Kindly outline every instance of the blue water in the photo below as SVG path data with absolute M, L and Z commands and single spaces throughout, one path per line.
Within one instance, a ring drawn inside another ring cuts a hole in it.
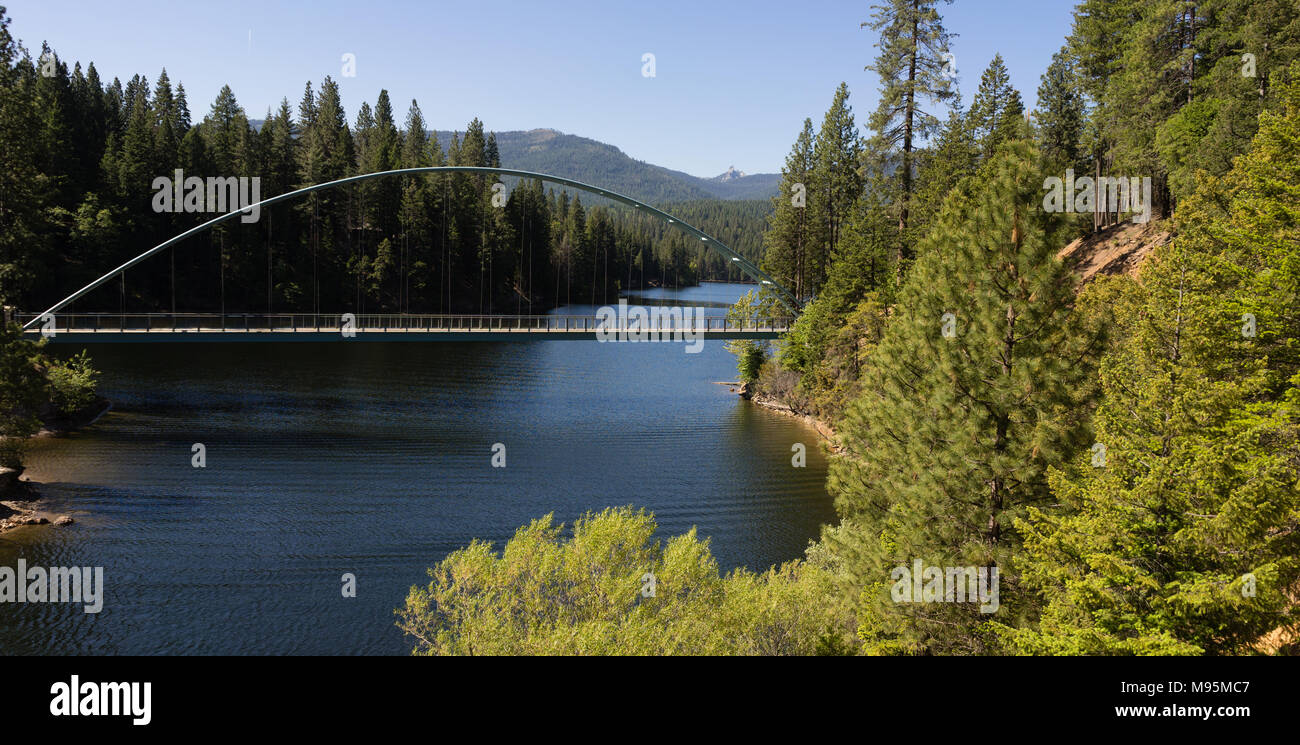
M 833 514 L 816 434 L 795 420 L 755 407 L 715 382 L 735 379 L 735 361 L 719 341 L 708 341 L 700 354 L 685 354 L 684 345 L 533 340 L 520 342 L 315 344 L 105 345 L 89 348 L 115 409 L 92 427 L 63 439 L 37 441 L 28 457 L 31 478 L 42 481 L 43 509 L 74 515 L 74 526 L 32 526 L 0 535 L 0 565 L 104 566 L 106 607 L 96 616 L 66 605 L 0 605 L 0 652 L 10 654 L 402 654 L 411 647 L 394 625 L 394 611 L 432 563 L 477 537 L 501 543 L 530 520 L 551 513 L 566 523 L 586 511 L 628 503 L 655 512 L 664 538 L 698 526 L 723 567 L 764 568 L 799 556 Z M 710 285 L 681 291 L 681 302 L 707 302 L 751 288 Z M 344 572 L 357 576 L 358 598 L 343 598 L 340 590 Z M 807 444 L 807 468 L 791 467 L 791 445 Z M 493 443 L 506 445 L 506 469 L 491 467 Z M 191 467 L 193 443 L 206 447 L 206 469 Z

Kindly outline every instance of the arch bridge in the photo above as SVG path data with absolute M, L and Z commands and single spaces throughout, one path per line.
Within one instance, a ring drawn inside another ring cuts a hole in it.
M 720 241 L 671 214 L 623 194 L 567 178 L 516 169 L 470 166 L 428 166 L 362 174 L 293 190 L 219 215 L 137 255 L 38 314 L 18 314 L 16 319 L 27 333 L 42 335 L 55 342 L 312 341 L 347 339 L 428 341 L 519 340 L 532 338 L 601 339 L 611 334 L 630 340 L 659 340 L 664 336 L 679 338 L 773 338 L 788 330 L 799 310 L 796 297 L 753 263 Z M 478 173 L 540 180 L 594 194 L 639 210 L 682 230 L 723 255 L 746 276 L 768 291 L 784 311 L 784 317 L 737 320 L 698 317 L 687 308 L 676 312 L 622 312 L 593 316 L 535 315 L 376 314 L 226 313 L 77 314 L 61 312 L 73 302 L 169 247 L 249 212 L 313 192 L 380 177 L 442 173 Z

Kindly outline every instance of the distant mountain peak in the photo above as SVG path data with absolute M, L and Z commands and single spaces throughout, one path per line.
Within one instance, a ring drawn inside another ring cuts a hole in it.
M 502 167 L 548 174 L 600 186 L 649 203 L 676 203 L 700 200 L 769 200 L 779 193 L 780 174 L 746 174 L 732 166 L 722 175 L 715 177 L 699 177 L 635 159 L 613 145 L 548 127 L 539 127 L 526 130 L 494 130 Z M 454 136 L 451 130 L 437 130 L 436 137 L 445 151 Z
M 712 180 L 720 182 L 727 182 L 737 180 L 745 177 L 748 175 L 742 171 L 737 170 L 733 165 L 728 168 L 724 173 L 712 179 Z

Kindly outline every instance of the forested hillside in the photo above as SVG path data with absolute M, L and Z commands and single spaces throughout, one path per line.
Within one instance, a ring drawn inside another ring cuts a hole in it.
M 699 242 L 626 210 L 533 183 L 510 183 L 506 200 L 494 200 L 499 180 L 479 174 L 387 177 L 323 191 L 265 209 L 256 222 L 232 221 L 176 246 L 78 302 L 77 309 L 101 311 L 354 312 L 540 312 L 561 302 L 609 302 L 631 287 L 692 284 L 703 278 L 737 278 L 720 255 L 705 253 Z M 462 133 L 430 134 L 419 103 L 411 100 L 402 114 L 384 89 L 351 117 L 343 110 L 335 80 L 306 85 L 294 106 L 287 97 L 255 127 L 228 85 L 200 114 L 192 113 L 184 85 L 161 70 L 155 79 L 102 80 L 93 63 L 68 62 L 48 46 L 31 53 L 12 38 L 7 17 L 0 23 L 3 84 L 0 204 L 0 303 L 38 311 L 140 252 L 212 217 L 209 210 L 159 210 L 158 178 L 258 178 L 262 200 L 310 184 L 392 169 L 441 165 L 502 166 L 503 144 L 475 118 Z M 756 261 L 761 258 L 762 203 L 723 201 L 660 168 L 636 162 L 610 146 L 545 130 L 506 137 L 514 167 L 568 175 L 652 201 L 676 200 L 673 211 Z M 524 140 L 549 132 L 567 145 L 532 151 Z
M 869 67 L 880 75 L 883 94 L 879 107 L 859 124 L 842 85 L 818 127 L 809 119 L 790 150 L 765 243 L 765 270 L 812 301 L 771 374 L 772 387 L 797 407 L 834 420 L 857 390 L 862 344 L 856 331 L 837 339 L 831 330 L 870 323 L 868 308 L 892 303 L 944 203 L 957 190 L 979 185 L 979 173 L 1003 142 L 1030 138 L 1039 149 L 1040 197 L 1047 198 L 1047 179 L 1113 177 L 1150 181 L 1150 201 L 1145 210 L 1101 204 L 1108 192 L 1081 188 L 1069 212 L 1058 212 L 1062 242 L 1128 219 L 1166 220 L 1195 186 L 1197 173 L 1221 177 L 1249 146 L 1262 112 L 1273 102 L 1291 61 L 1300 58 L 1300 13 L 1293 3 L 1220 0 L 1205 3 L 1086 0 L 1076 7 L 1072 31 L 1041 77 L 1034 110 L 1011 85 L 1003 58 L 995 56 L 982 73 L 974 100 L 963 105 L 941 52 L 950 35 L 937 11 L 945 2 L 926 2 L 918 10 L 898 0 L 870 19 L 871 28 L 880 33 L 880 53 Z M 798 191 L 806 193 L 805 206 L 796 205 Z M 920 72 L 910 80 L 907 72 L 914 63 Z M 910 38 L 914 20 L 920 37 Z

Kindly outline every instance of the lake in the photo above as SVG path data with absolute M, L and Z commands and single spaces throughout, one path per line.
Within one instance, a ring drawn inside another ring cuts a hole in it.
M 43 484 L 44 509 L 74 516 L 72 527 L 25 527 L 0 536 L 0 566 L 104 566 L 105 608 L 93 616 L 72 605 L 0 604 L 0 654 L 405 654 L 411 646 L 393 624 L 410 586 L 427 582 L 425 568 L 477 537 L 501 544 L 526 522 L 549 513 L 568 523 L 585 511 L 630 504 L 656 513 L 662 539 L 698 527 L 724 570 L 742 566 L 757 570 L 798 557 L 835 513 L 825 487 L 826 465 L 816 433 L 795 419 L 754 406 L 715 382 L 736 379 L 735 361 L 720 341 L 706 341 L 700 354 L 686 354 L 684 344 L 536 340 L 523 342 L 101 345 L 88 348 L 115 409 L 91 427 L 67 438 L 36 440 L 28 455 L 28 475 Z M 703 305 L 714 315 L 751 286 L 710 284 L 680 291 L 652 291 L 645 301 Z M 357 598 L 341 597 L 342 574 L 356 576 Z M 807 446 L 807 467 L 791 467 L 794 443 Z M 193 444 L 205 445 L 206 468 L 191 467 Z M 494 443 L 505 445 L 506 468 L 491 467 Z M 581 305 L 556 312 L 590 313 Z

